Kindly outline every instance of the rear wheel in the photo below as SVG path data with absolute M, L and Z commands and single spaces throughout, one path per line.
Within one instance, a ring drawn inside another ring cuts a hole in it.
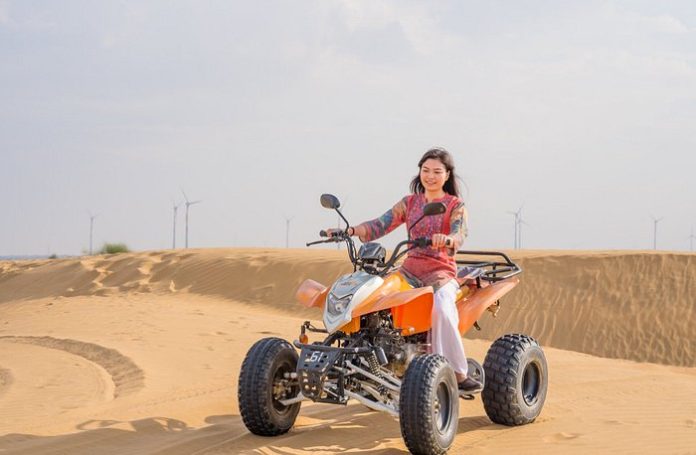
M 289 373 L 295 372 L 298 359 L 297 351 L 286 341 L 278 338 L 266 338 L 259 341 L 252 346 L 242 364 L 239 378 L 238 391 L 239 410 L 245 425 L 252 433 L 264 436 L 276 436 L 287 432 L 293 425 L 300 408 L 300 402 L 285 406 L 279 400 L 295 397 L 299 392 L 299 387 L 296 380 L 289 379 Z
M 454 372 L 449 364 L 441 355 L 429 354 L 417 357 L 411 361 L 402 380 L 400 396 L 400 423 L 402 436 L 409 450 L 415 454 L 443 454 L 449 449 L 455 437 L 458 425 L 458 416 L 459 404 L 457 384 Z
M 548 372 L 547 363 L 543 351 L 535 339 L 521 334 L 508 334 L 498 339 L 491 345 L 484 362 L 484 366 L 486 382 L 482 394 L 482 399 L 486 413 L 493 422 L 509 426 L 517 426 L 533 422 L 539 415 L 544 405 L 548 384 Z

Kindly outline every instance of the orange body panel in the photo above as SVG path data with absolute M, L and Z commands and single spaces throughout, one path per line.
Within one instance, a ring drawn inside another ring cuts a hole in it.
M 405 335 L 426 331 L 430 329 L 433 293 L 432 287 L 427 287 L 414 289 L 398 271 L 386 277 L 383 285 L 375 291 L 363 302 L 353 310 L 352 317 L 357 318 L 363 315 L 391 308 L 395 327 L 401 327 Z
M 414 289 L 411 291 L 406 291 L 393 296 L 388 297 L 387 299 L 401 302 L 398 306 L 392 305 L 392 315 L 394 327 L 401 328 L 403 335 L 410 335 L 430 330 L 431 326 L 431 316 L 433 301 L 433 288 L 429 286 L 422 288 Z M 408 296 L 408 299 L 403 298 Z
M 315 307 L 323 309 L 328 291 L 328 288 L 313 280 L 307 279 L 301 284 L 296 293 L 296 299 L 306 307 Z
M 394 327 L 401 328 L 403 335 L 410 335 L 431 330 L 431 316 L 433 301 L 433 287 L 413 288 L 400 273 L 396 272 L 386 277 L 384 283 L 352 311 L 352 320 L 339 329 L 345 333 L 352 333 L 360 330 L 360 316 L 387 309 L 391 309 Z M 519 283 L 519 278 L 510 278 L 479 289 L 460 288 L 457 294 L 457 303 L 459 318 L 459 331 L 463 336 L 482 315 L 485 310 L 506 294 Z M 301 284 L 295 296 L 305 307 L 314 307 L 324 310 L 328 288 L 309 278 Z
M 495 283 L 483 288 L 474 290 L 473 292 L 458 302 L 459 323 L 458 327 L 461 334 L 465 334 L 481 316 L 485 310 L 513 288 L 519 283 L 519 278 L 513 278 Z
M 381 305 L 377 305 L 383 298 L 392 296 L 403 291 L 413 290 L 413 288 L 398 271 L 387 276 L 381 286 L 371 294 L 359 305 L 353 309 L 352 316 L 354 317 L 359 316 L 388 308 L 394 305 L 385 306 Z
M 351 321 L 338 329 L 346 334 L 350 334 L 354 332 L 357 332 L 360 328 L 360 317 L 358 316 L 359 317 L 354 317 Z

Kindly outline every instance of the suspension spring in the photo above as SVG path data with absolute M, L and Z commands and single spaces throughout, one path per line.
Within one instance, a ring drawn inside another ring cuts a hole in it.
M 367 355 L 367 360 L 369 367 L 371 373 L 381 378 L 383 376 L 382 375 L 379 362 L 376 355 L 374 351 L 373 352 L 372 351 L 368 357 Z

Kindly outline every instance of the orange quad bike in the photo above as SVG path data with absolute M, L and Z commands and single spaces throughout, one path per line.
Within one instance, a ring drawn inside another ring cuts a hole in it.
M 330 288 L 308 279 L 297 290 L 297 298 L 303 305 L 323 310 L 324 329 L 315 327 L 308 320 L 301 326 L 299 338 L 292 344 L 280 338 L 264 338 L 250 348 L 242 365 L 238 387 L 239 408 L 244 424 L 254 434 L 268 436 L 284 434 L 293 426 L 303 400 L 342 405 L 353 399 L 372 409 L 386 412 L 398 418 L 404 443 L 412 453 L 433 454 L 445 453 L 453 442 L 458 426 L 459 398 L 474 399 L 475 393 L 460 392 L 453 369 L 444 357 L 429 352 L 428 334 L 431 327 L 433 287 L 415 287 L 400 271 L 397 262 L 411 249 L 428 247 L 431 240 L 423 238 L 405 240 L 398 244 L 388 260 L 385 248 L 374 242 L 365 243 L 358 252 L 347 230 L 329 238 L 324 230 L 320 234 L 327 239 L 306 244 L 345 242 L 355 272 L 340 277 Z M 521 334 L 507 334 L 498 339 L 490 346 L 482 367 L 476 360 L 468 359 L 468 374 L 482 383 L 481 397 L 486 414 L 494 423 L 515 426 L 533 422 L 541 412 L 547 392 L 548 372 L 544 352 L 534 338 Z M 457 297 L 460 333 L 464 335 L 472 327 L 479 329 L 477 321 L 487 309 L 495 316 L 500 307 L 500 299 L 518 284 L 521 270 L 505 253 L 481 251 L 457 251 L 459 289 Z M 320 198 L 324 208 L 335 209 L 348 226 L 336 196 L 326 194 Z M 443 203 L 430 203 L 425 206 L 422 218 L 445 212 Z M 309 343 L 307 332 L 326 334 L 324 341 Z

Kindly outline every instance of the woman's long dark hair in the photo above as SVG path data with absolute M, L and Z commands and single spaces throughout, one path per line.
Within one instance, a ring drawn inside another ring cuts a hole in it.
M 418 164 L 419 170 L 419 174 L 414 177 L 410 184 L 410 189 L 413 194 L 424 193 L 425 189 L 420 179 L 420 170 L 424 162 L 430 159 L 436 159 L 442 162 L 446 169 L 449 173 L 449 177 L 442 188 L 446 193 L 454 196 L 460 198 L 460 193 L 457 181 L 459 178 L 455 173 L 455 168 L 453 159 L 450 153 L 445 148 L 432 148 L 423 155 Z

